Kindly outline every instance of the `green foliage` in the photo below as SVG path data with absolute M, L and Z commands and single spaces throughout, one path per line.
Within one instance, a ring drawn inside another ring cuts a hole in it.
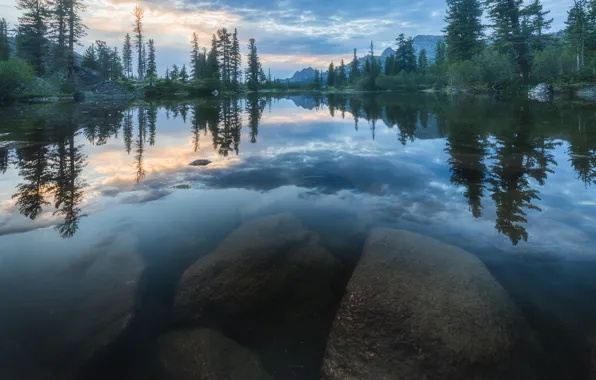
M 5 18 L 1 18 L 0 21 L 0 61 L 4 61 L 9 59 L 11 54 L 10 50 L 8 30 L 8 23 Z
M 480 68 L 476 66 L 473 62 L 469 60 L 459 61 L 451 64 L 448 69 L 448 76 L 450 80 L 450 85 L 455 86 L 461 87 L 468 88 L 481 83 L 482 73 Z
M 257 51 L 256 42 L 254 38 L 251 38 L 248 45 L 249 53 L 247 57 L 248 65 L 246 69 L 246 77 L 247 87 L 252 90 L 258 90 L 260 86 L 260 79 L 259 75 L 262 70 L 260 62 Z
M 453 62 L 464 60 L 469 60 L 482 49 L 482 38 L 483 26 L 481 21 L 482 13 L 482 7 L 479 0 L 447 0 L 447 15 L 445 19 L 447 25 L 444 31 L 446 35 L 447 53 L 450 61 Z
M 349 82 L 351 83 L 355 83 L 360 77 L 360 69 L 357 54 L 357 49 L 354 49 L 353 55 L 353 59 L 350 64 Z
M 335 77 L 336 75 L 334 65 L 332 61 L 329 65 L 327 75 L 327 86 L 334 86 L 335 82 Z
M 33 69 L 27 63 L 20 59 L 14 58 L 6 61 L 0 61 L 0 102 L 18 97 L 30 83 L 32 83 L 35 78 L 34 77 Z
M 491 89 L 500 91 L 505 88 L 514 87 L 518 81 L 515 66 L 510 57 L 491 49 L 487 49 L 481 54 L 477 55 L 471 60 L 455 62 L 449 66 L 447 73 L 449 80 L 449 85 L 471 89 Z
M 132 51 L 132 47 L 130 35 L 128 32 L 125 37 L 122 53 L 122 59 L 123 69 L 124 73 L 127 78 L 131 79 L 133 74 L 132 65 L 133 60 Z
M 157 76 L 156 58 L 156 54 L 155 43 L 153 39 L 149 39 L 147 44 L 148 48 L 147 69 L 146 74 L 149 80 L 149 83 L 152 84 L 155 80 Z
M 51 14 L 49 4 L 43 0 L 17 0 L 17 9 L 22 11 L 17 28 L 17 55 L 32 66 L 37 76 L 41 76 L 46 73 L 49 49 L 49 45 L 46 38 L 48 33 L 48 22 Z

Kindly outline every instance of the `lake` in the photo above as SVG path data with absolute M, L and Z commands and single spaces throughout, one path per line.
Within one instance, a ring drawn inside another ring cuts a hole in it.
M 338 379 L 359 378 L 595 379 L 596 371 L 596 105 L 568 102 L 501 101 L 482 97 L 447 97 L 425 94 L 347 96 L 292 95 L 125 103 L 18 105 L 0 109 L 0 373 L 3 379 L 139 378 L 184 379 Z

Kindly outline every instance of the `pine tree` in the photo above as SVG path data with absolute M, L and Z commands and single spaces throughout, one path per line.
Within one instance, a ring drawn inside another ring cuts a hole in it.
M 259 75 L 262 70 L 257 51 L 256 43 L 254 38 L 250 38 L 248 46 L 249 52 L 247 59 L 248 66 L 246 70 L 246 81 L 249 88 L 255 90 L 259 88 L 259 82 L 260 80 Z
M 8 60 L 11 54 L 10 49 L 8 30 L 8 23 L 5 18 L 1 18 L 0 21 L 0 61 Z
M 552 18 L 548 19 L 546 17 L 551 11 L 544 11 L 542 5 L 539 0 L 535 0 L 524 8 L 522 14 L 522 31 L 525 37 L 528 41 L 531 49 L 534 51 L 542 51 L 546 46 L 550 38 L 550 35 L 544 33 L 551 28 L 553 20 Z
M 435 53 L 435 59 L 434 63 L 437 65 L 442 65 L 446 60 L 446 45 L 444 41 L 440 40 L 436 42 Z
M 357 56 L 357 49 L 354 49 L 353 56 L 353 58 L 350 64 L 350 68 L 349 79 L 350 83 L 354 83 L 359 79 L 360 75 L 360 71 L 359 64 Z
M 75 45 L 80 45 L 80 41 L 86 34 L 87 26 L 82 23 L 82 19 L 80 13 L 84 11 L 86 7 L 82 0 L 66 0 L 68 15 L 67 14 L 68 33 L 68 55 L 67 59 L 68 71 L 68 78 L 73 78 L 75 62 L 74 51 Z
M 180 69 L 179 78 L 182 83 L 187 83 L 189 78 L 189 76 L 186 69 L 186 65 L 184 63 L 181 70 Z
M 320 70 L 316 69 L 314 71 L 314 76 L 313 83 L 315 88 L 320 88 L 321 76 Z
M 48 33 L 48 23 L 50 15 L 49 3 L 45 0 L 17 0 L 17 9 L 22 10 L 22 15 L 18 18 L 19 23 L 17 27 L 17 54 L 31 65 L 38 76 L 42 76 L 46 71 L 46 63 L 48 52 L 48 45 L 47 41 Z
M 51 29 L 51 38 L 54 45 L 52 49 L 53 67 L 57 70 L 67 67 L 67 35 L 68 33 L 67 0 L 55 0 L 52 5 L 51 13 L 51 19 L 49 24 Z
M 335 79 L 336 75 L 334 65 L 332 61 L 329 65 L 328 69 L 327 80 L 327 86 L 331 86 L 330 87 L 335 85 Z
M 170 79 L 173 81 L 177 81 L 180 79 L 179 76 L 179 69 L 177 65 L 175 63 L 172 67 L 172 69 L 170 72 Z
M 114 80 L 118 80 L 122 78 L 124 76 L 123 69 L 122 61 L 120 55 L 119 55 L 117 47 L 112 48 L 111 61 L 111 79 Z
M 149 85 L 153 85 L 154 81 L 157 77 L 156 58 L 155 43 L 153 39 L 148 39 L 148 48 L 147 69 L 146 73 L 149 80 Z
M 488 11 L 488 16 L 492 23 L 493 32 L 492 38 L 494 42 L 494 46 L 502 52 L 509 54 L 514 57 L 521 75 L 526 80 L 528 79 L 530 70 L 530 59 L 527 42 L 522 32 L 521 19 L 523 15 L 522 6 L 524 0 L 487 0 L 486 4 Z
M 83 56 L 82 65 L 82 67 L 88 68 L 90 69 L 97 70 L 99 67 L 95 46 L 95 44 L 91 44 L 86 50 Z
M 200 50 L 198 40 L 198 36 L 195 31 L 193 33 L 191 45 L 192 46 L 191 55 L 191 75 L 193 80 L 197 80 L 201 76 L 200 55 Z
M 144 79 L 144 60 L 143 56 L 144 44 L 143 25 L 142 22 L 144 15 L 144 9 L 138 6 L 136 6 L 133 11 L 134 21 L 133 21 L 135 37 L 135 45 L 137 52 L 138 56 L 137 63 L 137 73 L 139 81 Z
M 214 78 L 219 79 L 221 78 L 220 73 L 220 69 L 218 59 L 218 42 L 215 35 L 212 35 L 211 48 L 209 52 L 207 57 L 206 68 L 206 77 Z
M 132 48 L 130 35 L 128 32 L 125 37 L 123 48 L 122 59 L 125 76 L 129 79 L 132 78 L 133 73 L 132 64 L 133 63 Z
M 390 75 L 394 74 L 395 70 L 396 70 L 394 66 L 395 66 L 395 55 L 390 55 L 386 57 L 385 62 L 384 72 L 386 75 Z
M 235 29 L 232 38 L 232 55 L 231 62 L 232 68 L 231 66 L 232 74 L 232 85 L 236 87 L 240 84 L 242 60 L 240 49 L 240 45 L 237 33 L 237 29 Z
M 338 87 L 343 87 L 345 84 L 347 80 L 346 75 L 346 67 L 343 59 L 342 59 L 339 67 L 339 71 L 337 76 L 335 80 L 335 85 Z
M 418 70 L 423 73 L 425 73 L 427 68 L 428 68 L 428 60 L 427 56 L 426 51 L 425 49 L 421 49 L 421 50 L 418 57 Z
M 590 28 L 588 4 L 586 0 L 574 0 L 574 3 L 572 7 L 568 12 L 568 16 L 566 22 L 566 34 L 567 38 L 576 51 L 576 67 L 578 72 L 582 71 L 584 67 L 585 55 L 586 48 L 590 35 Z
M 220 69 L 222 82 L 226 87 L 230 87 L 232 80 L 232 46 L 231 35 L 226 28 L 222 28 L 217 31 L 217 42 L 218 56 L 220 64 Z
M 413 44 L 413 40 L 411 37 L 405 38 L 404 34 L 400 34 L 396 40 L 397 48 L 395 55 L 395 60 L 393 65 L 394 75 L 402 71 L 411 72 L 416 71 L 416 61 L 415 50 Z
M 479 0 L 447 0 L 447 16 L 444 18 L 447 25 L 443 31 L 446 35 L 447 49 L 447 54 L 450 61 L 454 62 L 458 61 L 469 60 L 482 49 L 482 44 L 483 26 L 481 20 L 483 11 Z

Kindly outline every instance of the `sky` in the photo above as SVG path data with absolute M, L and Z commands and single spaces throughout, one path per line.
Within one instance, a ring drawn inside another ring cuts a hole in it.
M 84 23 L 89 27 L 88 34 L 83 41 L 86 46 L 95 40 L 105 40 L 109 45 L 121 47 L 124 34 L 132 31 L 132 10 L 137 4 L 145 8 L 145 31 L 148 38 L 153 38 L 156 42 L 158 70 L 163 73 L 166 67 L 176 64 L 188 63 L 191 36 L 194 31 L 199 35 L 201 45 L 208 46 L 212 34 L 220 27 L 237 28 L 240 40 L 245 52 L 248 39 L 255 38 L 263 66 L 276 78 L 290 77 L 295 71 L 306 67 L 325 68 L 331 61 L 350 60 L 354 47 L 364 56 L 372 39 L 378 52 L 393 44 L 397 35 L 401 33 L 411 36 L 428 34 L 439 35 L 445 24 L 443 20 L 446 6 L 444 0 L 375 0 L 371 1 L 351 0 L 245 0 L 174 0 L 166 2 L 151 0 L 136 3 L 129 0 L 85 0 L 88 7 L 83 16 Z M 554 19 L 552 31 L 563 29 L 567 10 L 571 5 L 571 0 L 542 0 L 544 8 L 551 10 L 551 15 Z M 12 23 L 16 23 L 19 13 L 13 0 L 0 0 L 0 14 Z

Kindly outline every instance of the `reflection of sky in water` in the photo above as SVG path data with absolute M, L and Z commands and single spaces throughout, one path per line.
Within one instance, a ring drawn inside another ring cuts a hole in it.
M 474 218 L 463 195 L 464 189 L 451 184 L 445 139 L 417 139 L 404 146 L 399 142 L 397 128 L 387 128 L 381 120 L 377 122 L 373 141 L 369 122 L 361 118 L 356 132 L 352 115 L 346 111 L 344 120 L 338 110 L 332 118 L 326 108 L 320 111 L 304 109 L 287 100 L 280 100 L 265 108 L 259 125 L 257 143 L 251 144 L 245 113 L 239 154 L 221 158 L 213 148 L 210 133 L 200 135 L 199 150 L 194 152 L 189 115 L 185 123 L 181 117 L 167 119 L 163 109 L 158 112 L 155 142 L 154 146 L 145 145 L 144 160 L 145 178 L 136 184 L 135 146 L 129 154 L 125 151 L 122 132 L 100 146 L 90 144 L 80 132 L 75 139 L 89 159 L 82 173 L 88 185 L 81 208 L 87 216 L 81 220 L 78 232 L 70 239 L 63 239 L 51 228 L 57 221 L 50 204 L 34 222 L 20 215 L 12 195 L 19 180 L 18 173 L 13 164 L 0 179 L 0 241 L 4 252 L 43 256 L 48 254 L 65 255 L 102 246 L 102 242 L 111 240 L 112 250 L 129 234 L 137 241 L 149 241 L 170 250 L 197 243 L 201 225 L 215 221 L 233 226 L 253 216 L 275 210 L 292 209 L 304 216 L 327 217 L 330 225 L 336 212 L 349 213 L 355 222 L 363 225 L 384 224 L 420 231 L 477 251 L 490 250 L 568 255 L 587 255 L 592 253 L 596 234 L 596 193 L 579 181 L 569 162 L 568 143 L 555 147 L 553 154 L 557 163 L 543 187 L 530 178 L 530 186 L 540 192 L 540 199 L 533 202 L 543 211 L 527 210 L 528 241 L 513 246 L 508 238 L 495 231 L 496 208 L 487 190 L 483 198 L 483 217 Z M 199 158 L 208 158 L 214 162 L 207 167 L 191 167 L 187 164 Z M 179 184 L 190 184 L 192 189 L 174 189 Z

